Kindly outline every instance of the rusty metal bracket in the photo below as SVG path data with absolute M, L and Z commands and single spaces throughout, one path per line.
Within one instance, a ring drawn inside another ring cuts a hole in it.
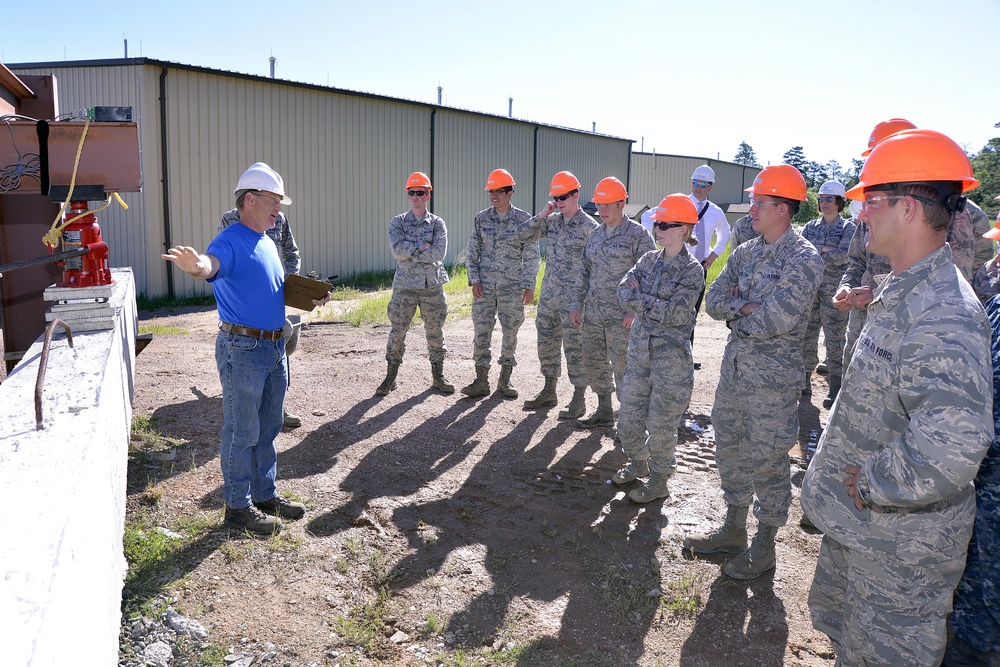
M 55 319 L 47 326 L 40 359 L 38 373 L 36 380 L 35 391 L 35 404 L 36 430 L 43 430 L 42 423 L 42 394 L 49 350 L 51 342 L 56 326 L 61 326 L 64 330 L 66 334 L 69 347 L 73 348 L 72 335 L 70 327 L 67 323 L 59 319 Z

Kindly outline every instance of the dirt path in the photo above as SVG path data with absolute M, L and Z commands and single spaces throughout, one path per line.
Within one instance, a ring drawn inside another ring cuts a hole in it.
M 430 375 L 421 326 L 412 329 L 398 389 L 382 400 L 372 395 L 383 374 L 386 329 L 319 323 L 304 328 L 298 351 L 292 358 L 288 409 L 303 416 L 304 425 L 279 436 L 278 490 L 294 492 L 311 507 L 304 520 L 287 523 L 283 539 L 253 540 L 216 527 L 187 542 L 176 571 L 178 607 L 211 629 L 211 641 L 259 656 L 269 641 L 278 654 L 273 664 L 460 664 L 471 655 L 489 665 L 832 665 L 829 641 L 811 628 L 806 603 L 820 537 L 800 530 L 797 501 L 789 524 L 778 532 L 778 570 L 746 584 L 720 575 L 725 558 L 686 559 L 679 544 L 684 534 L 712 522 L 725 512 L 715 468 L 710 414 L 726 329 L 703 315 L 698 325 L 695 355 L 703 364 L 679 447 L 679 468 L 671 483 L 672 497 L 639 508 L 607 480 L 625 459 L 614 447 L 610 428 L 584 432 L 555 417 L 559 409 L 525 413 L 520 406 L 541 387 L 532 319 L 522 327 L 514 381 L 522 395 L 519 400 L 450 398 L 429 391 Z M 187 442 L 170 466 L 136 459 L 131 466 L 130 512 L 138 511 L 141 492 L 157 479 L 164 494 L 154 510 L 168 527 L 200 515 L 218 525 L 223 504 L 217 453 L 221 390 L 212 358 L 216 313 L 202 309 L 177 314 L 145 313 L 141 323 L 183 326 L 191 335 L 158 335 L 137 361 L 136 415 L 153 415 L 158 431 Z M 447 377 L 459 387 L 473 379 L 471 320 L 447 324 Z M 803 440 L 816 440 L 825 410 L 802 406 Z M 573 393 L 565 379 L 559 387 L 561 407 Z M 795 462 L 792 473 L 797 495 L 804 465 Z M 815 404 L 826 394 L 825 380 L 816 380 Z

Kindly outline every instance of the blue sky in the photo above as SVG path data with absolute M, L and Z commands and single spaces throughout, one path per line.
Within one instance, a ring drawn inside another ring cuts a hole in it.
M 515 0 L 504 3 L 413 2 L 204 2 L 132 3 L 106 11 L 89 11 L 77 3 L 58 0 L 46 4 L 46 14 L 57 19 L 41 23 L 36 4 L 9 4 L 0 27 L 0 54 L 5 63 L 117 58 L 124 56 L 123 38 L 128 40 L 129 55 L 267 76 L 271 54 L 276 57 L 276 77 L 434 103 L 441 84 L 445 105 L 504 115 L 513 96 L 514 117 L 574 128 L 633 138 L 637 150 L 732 159 L 741 140 L 750 143 L 763 163 L 777 163 L 791 146 L 802 145 L 807 158 L 821 162 L 836 158 L 845 168 L 864 148 L 873 125 L 889 117 L 905 117 L 920 126 L 942 131 L 974 153 L 1000 132 L 1000 74 L 996 28 L 1000 23 L 1000 1 L 880 0 L 830 2 L 755 0 L 636 1 L 557 3 Z

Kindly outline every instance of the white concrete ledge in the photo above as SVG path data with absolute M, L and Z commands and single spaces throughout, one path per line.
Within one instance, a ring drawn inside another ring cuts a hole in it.
M 74 348 L 68 346 L 66 337 L 59 328 L 50 345 L 43 395 L 43 430 L 36 430 L 34 394 L 43 338 L 39 338 L 0 387 L 0 484 L 2 509 L 0 523 L 0 664 L 37 667 L 72 664 L 116 665 L 117 661 L 122 587 L 126 566 L 122 546 L 125 510 L 127 459 L 133 386 L 137 324 L 134 282 L 131 269 L 113 269 L 117 297 L 124 290 L 114 330 L 73 334 Z

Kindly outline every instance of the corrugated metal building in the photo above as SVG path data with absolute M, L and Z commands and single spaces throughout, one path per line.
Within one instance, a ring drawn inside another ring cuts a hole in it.
M 205 283 L 191 279 L 158 256 L 166 248 L 180 243 L 204 249 L 214 235 L 222 212 L 233 207 L 232 189 L 240 173 L 252 162 L 265 161 L 283 175 L 293 205 L 285 209 L 302 254 L 302 272 L 351 274 L 395 267 L 385 238 L 388 220 L 408 206 L 401 187 L 411 171 L 427 171 L 435 185 L 431 209 L 446 220 L 449 230 L 449 264 L 462 257 L 475 213 L 489 205 L 483 190 L 486 175 L 497 166 L 510 170 L 518 184 L 513 204 L 535 213 L 544 203 L 552 174 L 566 168 L 580 177 L 585 197 L 600 179 L 611 174 L 630 184 L 630 202 L 655 206 L 666 193 L 689 190 L 690 172 L 706 159 L 631 153 L 631 140 L 412 101 L 142 58 L 8 65 L 17 74 L 53 74 L 56 78 L 61 113 L 99 105 L 132 106 L 139 124 L 143 192 L 123 195 L 130 207 L 127 212 L 114 205 L 100 215 L 104 239 L 109 242 L 112 266 L 133 266 L 138 291 L 151 296 L 188 294 L 205 290 Z M 710 160 L 719 178 L 712 199 L 720 204 L 742 201 L 742 189 L 757 170 Z

